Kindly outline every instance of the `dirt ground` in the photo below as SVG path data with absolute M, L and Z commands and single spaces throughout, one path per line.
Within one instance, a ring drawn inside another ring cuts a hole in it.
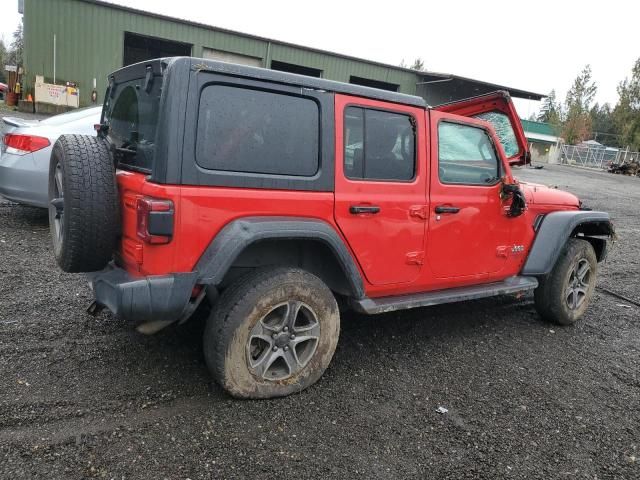
M 0 479 L 73 479 L 328 478 L 419 479 L 508 478 L 573 479 L 640 478 L 640 308 L 599 291 L 583 322 L 565 329 L 541 322 L 530 299 L 499 298 L 369 317 L 347 314 L 333 363 L 320 383 L 298 395 L 273 401 L 236 401 L 209 380 L 201 349 L 201 321 L 146 337 L 105 311 L 96 319 L 84 313 L 91 296 L 83 276 L 60 273 L 53 262 L 46 216 L 38 210 L 0 202 Z M 600 269 L 599 284 L 640 302 L 640 179 L 565 167 L 547 167 L 542 170 L 518 170 L 519 178 L 565 188 L 579 195 L 589 207 L 610 211 L 621 237 Z

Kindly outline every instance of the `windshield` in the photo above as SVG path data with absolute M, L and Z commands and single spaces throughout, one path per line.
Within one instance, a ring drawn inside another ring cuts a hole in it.
M 155 146 L 156 129 L 157 125 L 162 78 L 156 77 L 149 88 L 145 89 L 145 78 L 119 83 L 110 89 L 105 102 L 104 117 L 104 124 L 108 129 L 108 135 L 115 148 L 115 156 L 119 168 L 129 168 L 150 173 L 152 169 Z
M 519 153 L 519 147 L 516 136 L 508 116 L 501 112 L 491 111 L 474 115 L 474 117 L 491 123 L 496 133 L 505 152 L 506 157 L 509 158 L 513 157 Z

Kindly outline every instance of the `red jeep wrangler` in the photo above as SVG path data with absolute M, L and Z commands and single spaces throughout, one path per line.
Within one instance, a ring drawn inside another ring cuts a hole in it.
M 98 137 L 63 135 L 53 147 L 50 172 L 50 221 L 56 260 L 66 272 L 88 272 L 95 297 L 92 312 L 103 307 L 151 332 L 174 322 L 184 322 L 199 308 L 211 309 L 204 336 L 204 354 L 213 377 L 233 396 L 252 398 L 283 396 L 305 388 L 317 381 L 330 363 L 341 329 L 338 304 L 369 314 L 534 290 L 536 308 L 544 319 L 567 325 L 582 317 L 594 292 L 597 264 L 605 255 L 607 238 L 614 233 L 607 213 L 583 210 L 578 199 L 569 193 L 515 181 L 509 165 L 527 163 L 529 154 L 523 130 L 507 92 L 498 92 L 429 109 L 423 98 L 280 72 L 191 58 L 171 58 L 146 62 L 121 69 L 111 75 Z

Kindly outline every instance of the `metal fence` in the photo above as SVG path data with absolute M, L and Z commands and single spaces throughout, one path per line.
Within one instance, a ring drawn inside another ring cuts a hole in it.
M 560 164 L 573 165 L 601 169 L 607 169 L 612 165 L 621 165 L 640 160 L 640 152 L 633 152 L 626 150 L 608 149 L 602 146 L 594 145 L 569 145 L 561 144 L 559 158 Z

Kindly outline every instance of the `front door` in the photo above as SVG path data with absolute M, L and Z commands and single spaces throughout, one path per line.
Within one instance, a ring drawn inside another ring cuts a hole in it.
M 341 95 L 335 96 L 336 157 L 335 220 L 355 255 L 368 282 L 374 285 L 383 285 L 413 282 L 418 276 L 424 259 L 424 240 L 426 221 L 426 189 L 428 173 L 426 168 L 425 109 Z
M 506 261 L 506 249 L 509 244 L 511 224 L 500 196 L 502 185 L 501 178 L 505 173 L 501 158 L 504 154 L 497 138 L 487 122 L 452 114 L 431 111 L 431 175 L 429 231 L 427 251 L 428 264 L 436 278 L 444 279 L 448 278 L 465 277 L 480 279 L 487 278 L 499 278 Z

